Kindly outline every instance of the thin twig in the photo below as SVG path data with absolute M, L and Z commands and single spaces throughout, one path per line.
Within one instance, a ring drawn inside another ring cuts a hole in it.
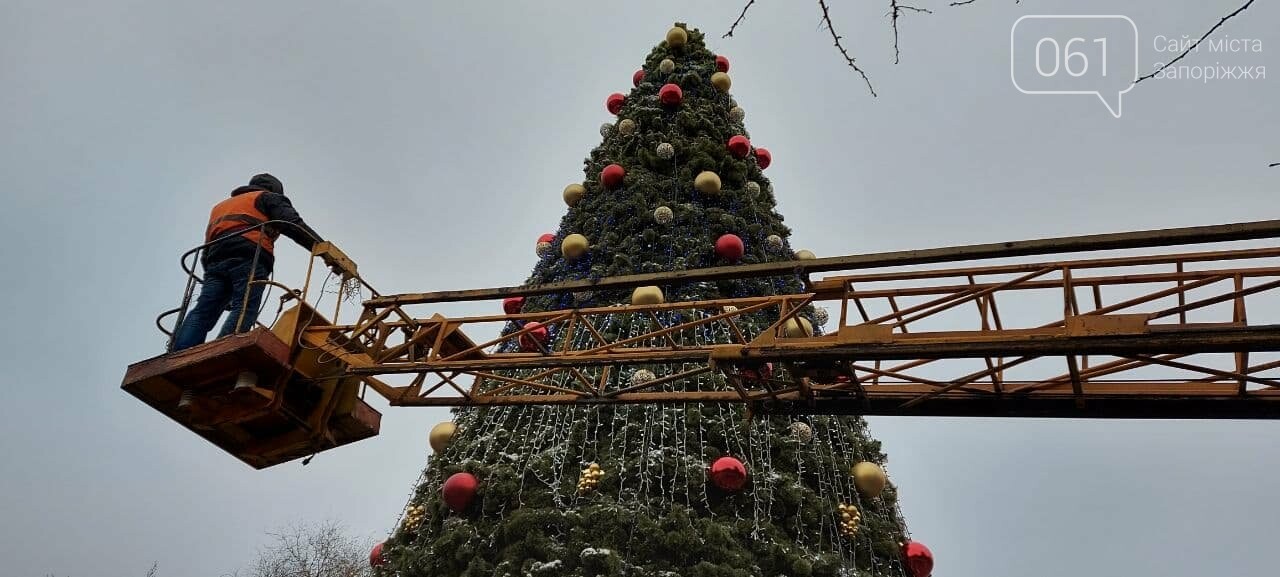
M 961 0 L 955 1 L 950 3 L 949 6 L 958 6 L 971 4 L 977 0 Z
M 755 2 L 755 0 L 749 0 L 743 8 L 739 16 L 730 27 L 729 31 L 724 34 L 721 38 L 727 38 L 732 37 L 734 31 L 745 16 L 748 10 Z
M 834 44 L 845 59 L 848 65 L 861 75 L 873 97 L 878 97 L 867 75 L 860 67 L 856 65 L 854 58 L 849 55 L 847 51 L 840 42 L 841 38 L 835 31 L 830 19 L 828 7 L 825 0 L 817 0 L 823 13 L 823 19 L 834 40 Z
M 1249 7 L 1255 0 L 1249 0 L 1233 12 L 1221 18 L 1219 22 L 1216 24 L 1179 55 L 1169 62 L 1161 66 L 1152 73 L 1140 77 L 1134 81 L 1135 85 L 1142 81 L 1153 77 L 1160 73 L 1170 66 L 1187 56 L 1191 51 L 1196 49 L 1198 45 L 1230 19 L 1234 17 Z
M 1280 162 L 1277 162 L 1269 164 L 1269 167 L 1275 167 L 1280 166 Z
M 908 5 L 899 4 L 898 0 L 890 0 L 891 9 L 890 14 L 892 25 L 894 41 L 895 58 L 894 63 L 898 64 L 900 60 L 898 18 L 900 17 L 903 10 L 907 10 L 914 11 L 918 13 L 933 13 L 930 10 Z

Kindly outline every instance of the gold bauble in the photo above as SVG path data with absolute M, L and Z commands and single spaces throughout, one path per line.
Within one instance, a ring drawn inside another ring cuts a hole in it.
M 722 92 L 727 92 L 731 86 L 731 80 L 728 74 L 723 72 L 717 72 L 712 74 L 711 78 L 711 82 L 713 86 Z
M 631 299 L 631 304 L 636 305 L 651 305 L 662 304 L 664 301 L 664 295 L 660 288 L 656 286 L 642 286 L 634 289 Z
M 803 317 L 791 317 L 785 321 L 783 326 L 784 336 L 788 338 L 803 338 L 812 336 L 813 332 L 812 325 L 809 320 Z
M 877 497 L 886 486 L 887 480 L 883 469 L 875 463 L 863 461 L 856 464 L 851 471 L 854 478 L 855 484 L 860 491 L 872 498 Z
M 665 74 L 671 74 L 675 69 L 675 64 L 673 60 L 669 59 L 663 59 L 659 64 L 659 71 Z
M 573 183 L 565 187 L 563 194 L 564 202 L 571 207 L 575 206 L 585 195 L 587 191 L 583 185 L 577 183 Z
M 631 119 L 624 119 L 619 122 L 618 126 L 618 130 L 620 134 L 626 135 L 630 135 L 635 131 L 636 125 L 635 121 Z
M 686 45 L 688 38 L 688 34 L 685 29 L 678 27 L 673 27 L 666 33 L 666 40 L 669 46 L 676 47 L 680 47 Z
M 443 451 L 448 445 L 452 437 L 456 431 L 456 425 L 452 422 L 441 422 L 433 427 L 429 433 L 429 443 L 434 452 L 438 453 Z
M 816 259 L 816 255 L 811 251 L 806 249 L 803 249 L 795 252 L 795 258 L 799 260 L 811 260 Z
M 586 253 L 589 245 L 587 238 L 580 234 L 574 233 L 565 237 L 561 245 L 561 250 L 562 254 L 565 258 L 574 259 L 579 257 Z
M 696 176 L 694 184 L 696 189 L 704 194 L 718 194 L 721 189 L 721 181 L 719 177 L 715 172 L 709 171 L 703 171 Z

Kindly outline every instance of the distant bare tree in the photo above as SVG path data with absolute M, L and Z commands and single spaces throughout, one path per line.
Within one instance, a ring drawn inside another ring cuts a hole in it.
M 274 539 L 270 544 L 259 550 L 258 556 L 248 571 L 246 577 L 371 577 L 373 574 L 368 562 L 367 549 L 359 540 L 346 534 L 345 527 L 336 522 L 327 520 L 314 525 L 299 524 L 267 534 Z

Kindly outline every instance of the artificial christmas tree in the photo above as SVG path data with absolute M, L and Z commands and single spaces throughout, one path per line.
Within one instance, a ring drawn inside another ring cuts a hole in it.
M 423 512 L 409 530 L 402 524 L 386 545 L 389 565 L 379 571 L 404 577 L 576 576 L 732 577 L 906 575 L 899 543 L 909 541 L 891 483 L 873 497 L 859 490 L 849 472 L 856 462 L 884 463 L 879 443 L 867 435 L 864 421 L 855 417 L 746 417 L 743 406 L 710 404 L 676 406 L 599 404 L 587 406 L 511 406 L 459 409 L 448 446 L 430 460 L 406 509 Z M 728 60 L 707 50 L 702 33 L 678 23 L 649 55 L 631 93 L 609 97 L 609 111 L 634 125 L 629 135 L 611 129 L 585 162 L 582 193 L 566 194 L 568 209 L 552 241 L 526 282 L 532 284 L 727 265 L 796 259 L 771 188 L 761 171 L 771 157 L 725 145 L 735 136 L 749 144 L 743 111 L 729 96 Z M 798 278 L 751 278 L 736 280 L 526 297 L 519 310 L 529 312 L 647 302 L 708 300 L 804 292 Z M 677 390 L 725 390 L 725 375 L 706 373 L 683 378 L 663 378 L 692 368 L 683 364 L 583 369 L 586 378 L 605 380 L 610 391 L 650 383 Z M 527 331 L 506 350 L 581 349 L 592 347 L 592 334 L 515 321 L 504 332 Z M 638 313 L 613 314 L 600 330 L 612 339 L 647 332 L 654 317 Z M 670 334 L 667 338 L 699 344 L 731 342 L 728 328 L 710 322 L 698 330 Z M 777 320 L 776 312 L 741 315 L 735 328 L 752 338 Z M 814 310 L 808 306 L 786 332 L 795 338 L 814 334 Z M 530 375 L 513 369 L 475 384 L 484 391 Z M 762 366 L 749 375 L 756 379 L 787 379 L 785 372 Z M 659 98 L 661 88 L 678 86 L 680 101 Z M 711 317 L 721 311 L 670 311 Z

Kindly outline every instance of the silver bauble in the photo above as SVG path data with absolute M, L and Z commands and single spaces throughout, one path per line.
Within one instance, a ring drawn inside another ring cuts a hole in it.
M 652 381 L 656 379 L 656 375 L 652 371 L 645 369 L 640 369 L 633 373 L 630 380 L 632 385 L 641 385 Z
M 656 222 L 663 225 L 670 224 L 674 218 L 674 213 L 669 207 L 661 206 L 654 210 L 653 216 Z
M 784 247 L 783 239 L 779 235 L 773 234 L 775 235 L 770 235 L 766 238 L 766 242 L 770 249 L 777 251 L 781 251 Z
M 599 131 L 601 136 L 606 138 L 612 135 L 614 128 L 613 124 L 607 123 L 603 123 L 600 127 Z
M 745 111 L 740 107 L 736 106 L 730 109 L 729 114 L 730 119 L 734 122 L 742 122 L 745 118 Z
M 665 59 L 660 62 L 659 67 L 659 71 L 665 74 L 669 74 L 675 70 L 675 63 L 670 59 Z
M 752 181 L 748 181 L 745 187 L 746 191 L 752 196 L 758 196 L 762 190 L 758 182 Z
M 818 326 L 824 326 L 829 320 L 829 314 L 827 310 L 823 308 L 815 307 L 813 317 L 814 324 Z
M 656 152 L 659 157 L 665 160 L 673 159 L 674 153 L 674 147 L 669 143 L 664 142 L 657 145 Z
M 802 443 L 807 443 L 813 439 L 813 429 L 806 423 L 797 421 L 792 423 L 790 426 L 790 434 L 792 438 Z

